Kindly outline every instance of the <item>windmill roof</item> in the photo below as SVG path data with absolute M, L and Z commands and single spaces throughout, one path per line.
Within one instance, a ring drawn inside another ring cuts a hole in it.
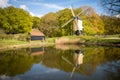
M 29 33 L 33 36 L 45 36 L 42 32 L 37 29 L 31 29 L 33 30 Z

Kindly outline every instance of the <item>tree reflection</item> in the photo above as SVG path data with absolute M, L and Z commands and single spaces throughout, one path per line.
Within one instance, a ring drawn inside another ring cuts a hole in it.
M 102 54 L 105 54 L 100 52 L 104 52 L 104 48 L 96 48 L 98 49 L 94 48 L 96 49 L 92 48 L 82 48 L 84 49 L 82 50 L 65 50 L 67 51 L 63 50 L 65 51 L 57 50 L 52 50 L 52 48 L 48 48 L 46 51 L 45 55 L 44 56 L 43 65 L 47 66 L 48 67 L 55 68 L 59 68 L 57 69 L 63 70 L 67 72 L 72 72 L 74 66 L 75 68 L 79 66 L 79 70 L 78 68 L 75 72 L 79 72 L 79 73 L 88 75 L 92 74 L 101 61 L 102 59 L 103 61 L 104 55 Z M 84 50 L 85 50 L 84 55 L 84 62 L 83 59 L 83 51 Z M 50 52 L 47 52 L 48 51 Z
M 31 56 L 29 56 L 29 51 L 26 51 L 26 49 L 21 49 L 23 50 L 12 50 L 4 52 L 1 52 L 0 55 L 1 59 L 0 57 L 0 66 L 1 64 L 0 69 L 0 75 L 5 75 L 14 76 L 18 74 L 22 74 L 30 69 L 31 65 L 32 65 L 33 61 Z
M 107 52 L 105 51 L 107 47 L 83 47 L 81 48 L 80 46 L 80 49 L 74 50 L 75 49 L 63 50 L 57 49 L 50 47 L 46 49 L 45 52 L 44 58 L 42 62 L 43 62 L 42 64 L 48 67 L 52 68 L 56 68 L 62 70 L 64 70 L 66 72 L 72 72 L 76 73 L 76 72 L 84 75 L 91 76 L 95 71 L 98 66 L 105 63 L 106 62 L 110 60 L 108 58 L 110 57 L 106 58 L 106 55 L 109 55 L 108 52 L 111 53 L 111 55 L 113 54 L 117 56 L 118 54 L 113 53 L 115 52 L 112 53 L 111 50 L 108 49 Z M 113 55 L 113 57 L 111 56 L 111 59 L 115 57 Z M 115 50 L 114 48 L 113 51 Z M 84 55 L 83 53 L 84 51 Z
M 120 58 L 120 48 L 118 47 L 108 47 L 104 49 L 106 50 L 105 51 L 106 55 L 105 53 L 105 58 L 110 61 L 115 60 L 119 60 Z
M 55 47 L 49 47 L 45 48 L 41 47 L 37 48 L 32 48 L 20 49 L 12 50 L 1 52 L 0 53 L 0 76 L 4 75 L 7 76 L 15 76 L 21 74 L 23 74 L 31 69 L 34 64 L 38 64 L 42 65 L 42 67 L 46 66 L 48 68 L 53 68 L 58 69 L 65 72 L 71 73 L 70 76 L 72 79 L 76 73 L 78 73 L 82 75 L 90 76 L 94 74 L 98 66 L 102 66 L 105 67 L 102 65 L 108 66 L 112 65 L 107 63 L 114 61 L 115 61 L 114 64 L 117 60 L 117 63 L 120 63 L 120 62 L 118 62 L 120 59 L 120 49 L 116 47 L 89 47 L 81 46 L 83 47 L 76 45 L 78 46 L 76 50 L 76 48 L 72 48 L 72 46 L 69 48 L 63 50 L 54 48 Z M 116 66 L 108 67 L 107 69 L 104 69 L 107 74 L 115 72 L 113 71 L 114 72 L 109 71 L 112 69 L 114 68 L 114 70 L 119 71 L 120 69 L 119 69 L 120 67 L 115 65 Z M 114 77 L 116 76 L 112 76 L 112 78 Z M 109 68 L 111 69 L 109 70 Z M 43 63 L 40 63 L 41 62 Z
M 35 63 L 37 63 L 41 61 L 41 56 L 31 56 L 32 51 L 31 53 L 31 48 L 27 48 L 25 49 L 21 49 L 11 50 L 3 52 L 0 52 L 0 75 L 13 76 L 15 76 L 19 74 L 23 74 L 28 71 L 30 70 L 31 66 Z

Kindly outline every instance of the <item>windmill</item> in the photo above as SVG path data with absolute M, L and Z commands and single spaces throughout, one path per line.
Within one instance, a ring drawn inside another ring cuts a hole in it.
M 72 18 L 64 24 L 61 26 L 64 27 L 69 23 L 73 21 L 73 27 L 75 35 L 79 35 L 82 34 L 83 31 L 82 20 L 79 16 L 81 14 L 85 11 L 88 9 L 85 9 L 81 11 L 81 12 L 76 15 L 75 14 L 73 10 L 72 6 L 70 6 L 70 9 L 73 16 L 73 18 Z

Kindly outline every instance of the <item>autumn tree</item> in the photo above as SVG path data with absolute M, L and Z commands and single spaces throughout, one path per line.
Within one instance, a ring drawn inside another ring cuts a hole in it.
M 85 6 L 78 8 L 75 10 L 76 14 L 80 13 L 83 9 L 84 10 L 85 10 L 83 13 L 81 13 L 82 14 L 78 16 L 81 17 L 83 22 L 84 32 L 85 34 L 90 35 L 99 34 L 103 34 L 104 32 L 104 25 L 102 20 L 99 15 L 95 12 L 93 8 L 89 6 Z M 88 9 L 86 10 L 84 9 Z
M 41 18 L 41 26 L 40 30 L 47 36 L 49 37 L 56 36 L 53 34 L 57 34 L 58 31 L 55 32 L 55 30 L 59 30 L 57 24 L 57 14 L 55 13 L 49 12 L 51 13 L 49 13 L 45 15 Z
M 98 14 L 94 11 L 94 9 L 88 6 L 83 6 L 85 7 L 80 7 L 76 9 L 74 9 L 74 11 L 76 15 L 80 13 L 82 13 L 78 16 L 81 18 L 82 18 L 84 30 L 84 33 L 88 35 L 99 34 L 103 34 L 104 32 L 104 25 L 102 20 Z M 71 9 L 65 9 L 58 12 L 58 20 L 59 26 L 62 26 L 66 22 L 73 18 L 72 14 L 70 10 Z M 61 31 L 62 33 L 62 35 L 70 35 L 74 33 L 73 30 L 73 21 L 71 21 L 71 22 L 64 27 L 63 27 Z M 82 12 L 82 10 L 85 10 L 86 8 L 87 10 Z
M 104 25 L 105 30 L 105 34 L 111 34 L 109 35 L 114 34 L 120 34 L 120 18 L 110 16 L 102 15 L 101 17 L 103 21 L 105 26 Z

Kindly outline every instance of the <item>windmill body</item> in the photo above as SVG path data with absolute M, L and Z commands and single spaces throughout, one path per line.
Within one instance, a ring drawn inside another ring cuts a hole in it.
M 81 31 L 83 31 L 82 19 L 80 18 L 78 18 L 78 29 Z
M 82 20 L 81 18 L 77 17 L 73 22 L 74 33 L 77 35 L 83 34 L 82 33 L 83 31 Z

